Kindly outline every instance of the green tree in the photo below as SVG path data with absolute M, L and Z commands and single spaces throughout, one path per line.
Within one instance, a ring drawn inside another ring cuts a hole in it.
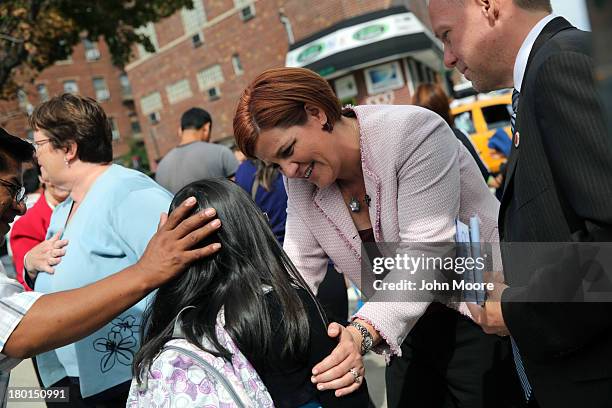
M 116 162 L 126 167 L 132 168 L 140 171 L 150 176 L 152 175 L 150 170 L 150 166 L 145 146 L 143 140 L 130 139 L 128 143 L 130 148 L 129 152 L 118 158 Z
M 82 35 L 93 41 L 102 37 L 108 45 L 115 65 L 122 67 L 131 59 L 134 44 L 141 43 L 147 51 L 154 51 L 153 46 L 147 36 L 137 32 L 138 28 L 171 15 L 182 7 L 193 8 L 192 0 L 0 0 L 0 98 L 5 99 L 14 96 L 19 84 L 33 81 L 39 72 L 59 60 L 66 59 L 72 52 L 73 46 L 80 41 Z

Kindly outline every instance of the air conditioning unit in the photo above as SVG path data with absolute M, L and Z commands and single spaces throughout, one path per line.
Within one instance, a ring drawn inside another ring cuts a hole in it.
M 216 87 L 209 88 L 207 91 L 208 96 L 210 101 L 219 99 L 221 95 L 221 94 L 220 90 L 218 86 L 214 86 Z
M 157 124 L 160 122 L 161 118 L 159 112 L 153 112 L 148 115 L 149 123 L 153 125 Z
M 92 49 L 86 50 L 85 56 L 88 61 L 94 61 L 100 59 L 100 52 L 98 49 L 94 48 Z
M 255 17 L 255 8 L 254 4 L 250 4 L 240 10 L 240 17 L 243 21 L 247 21 Z
M 105 89 L 101 89 L 103 90 L 97 90 L 96 93 L 96 99 L 99 101 L 105 101 L 110 99 L 110 94 L 109 90 Z

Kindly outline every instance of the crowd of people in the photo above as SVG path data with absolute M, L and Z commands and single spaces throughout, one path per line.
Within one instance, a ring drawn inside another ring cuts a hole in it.
M 0 233 L 4 236 L 17 216 L 9 236 L 17 280 L 0 275 L 0 400 L 5 400 L 9 372 L 22 358 L 33 357 L 41 386 L 68 388 L 69 402 L 47 404 L 80 407 L 371 407 L 363 356 L 371 351 L 385 355 L 387 407 L 607 407 L 612 399 L 612 303 L 533 302 L 532 294 L 552 284 L 541 269 L 516 270 L 507 242 L 607 242 L 612 235 L 611 190 L 612 141 L 594 85 L 588 35 L 553 14 L 548 0 L 465 1 L 430 0 L 429 11 L 434 34 L 444 43 L 444 64 L 463 73 L 480 92 L 513 87 L 512 138 L 495 133 L 488 145 L 508 158 L 502 174 L 491 175 L 468 138 L 455 128 L 446 94 L 438 84 L 421 84 L 409 105 L 342 106 L 326 79 L 302 67 L 269 69 L 254 78 L 238 99 L 233 124 L 237 152 L 211 142 L 212 117 L 200 107 L 184 112 L 178 132 L 180 144 L 161 160 L 154 179 L 112 163 L 112 132 L 105 112 L 95 100 L 67 93 L 38 105 L 30 117 L 34 138 L 32 144 L 0 130 Z M 400 301 L 373 297 L 348 317 L 345 280 L 364 290 L 363 262 L 382 255 L 374 243 L 454 243 L 459 222 L 477 216 L 481 240 L 499 248 L 504 279 L 496 282 L 483 304 L 434 297 Z M 27 212 L 24 167 L 42 186 Z M 576 279 L 568 273 L 555 275 L 562 284 Z

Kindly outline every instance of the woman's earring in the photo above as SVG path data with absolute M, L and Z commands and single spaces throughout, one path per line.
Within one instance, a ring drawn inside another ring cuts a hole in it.
M 333 125 L 328 121 L 322 126 L 322 130 L 326 131 L 330 133 L 332 133 L 333 129 Z
M 71 167 L 69 165 L 69 162 L 67 158 L 66 159 L 65 157 L 64 162 L 67 167 Z

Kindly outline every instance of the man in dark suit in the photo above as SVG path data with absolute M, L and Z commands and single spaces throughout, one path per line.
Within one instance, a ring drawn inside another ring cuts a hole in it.
M 552 15 L 550 0 L 431 0 L 429 11 L 435 33 L 444 43 L 445 64 L 460 70 L 480 92 L 513 87 L 513 143 L 499 216 L 499 227 L 506 285 L 498 285 L 483 308 L 471 307 L 474 319 L 487 333 L 510 334 L 515 352 L 515 361 L 528 403 L 532 406 L 553 407 L 612 407 L 612 303 L 588 303 L 538 302 L 535 294 L 561 290 L 565 285 L 581 281 L 580 268 L 525 268 L 531 259 L 524 250 L 519 256 L 508 243 L 612 241 L 612 141 L 594 85 L 589 33 L 576 30 L 565 19 Z

